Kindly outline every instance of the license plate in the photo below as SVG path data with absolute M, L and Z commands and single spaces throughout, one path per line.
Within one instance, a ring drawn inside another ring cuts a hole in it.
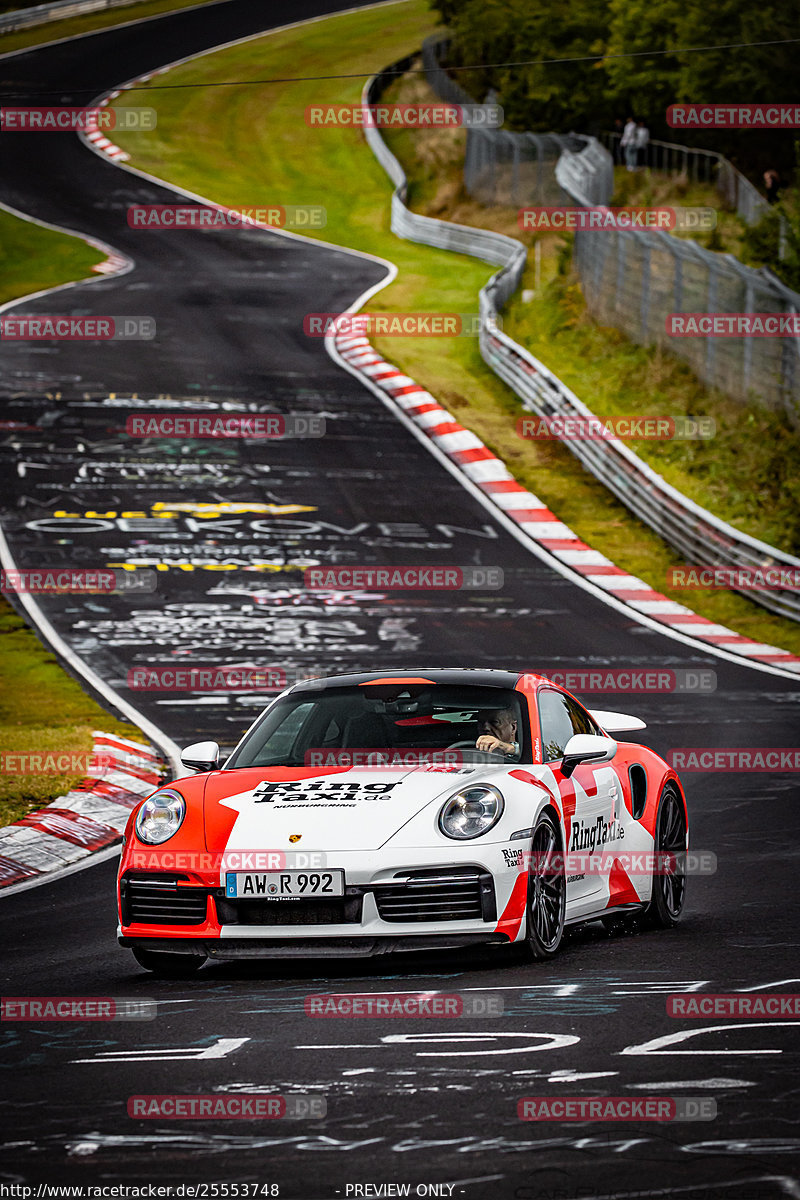
M 285 900 L 305 898 L 340 897 L 344 895 L 344 870 L 307 871 L 288 870 L 267 872 L 226 872 L 226 898 L 247 899 Z

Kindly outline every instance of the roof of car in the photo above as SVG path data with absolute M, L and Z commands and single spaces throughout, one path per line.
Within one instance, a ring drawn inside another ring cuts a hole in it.
M 402 680 L 429 681 L 434 684 L 455 685 L 468 685 L 514 689 L 522 672 L 479 668 L 419 668 L 415 669 L 386 670 L 325 676 L 302 681 L 294 685 L 293 691 L 314 691 L 337 687 L 356 686 L 372 682 L 384 681 L 388 683 Z

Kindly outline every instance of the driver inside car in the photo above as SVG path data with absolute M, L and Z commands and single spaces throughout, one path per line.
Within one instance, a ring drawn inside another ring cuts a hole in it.
M 517 717 L 512 709 L 500 709 L 498 710 L 482 710 L 477 713 L 479 735 L 475 744 L 478 750 L 516 756 L 520 753 L 517 738 Z

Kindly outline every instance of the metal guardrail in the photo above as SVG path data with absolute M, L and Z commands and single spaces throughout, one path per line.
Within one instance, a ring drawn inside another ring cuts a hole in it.
M 55 2 L 17 10 L 0 15 L 0 33 L 27 28 L 54 20 L 65 19 L 70 17 L 143 2 L 143 0 L 55 0 Z
M 545 365 L 496 327 L 497 314 L 519 285 L 528 257 L 524 246 L 514 238 L 413 213 L 406 205 L 407 181 L 401 164 L 387 147 L 378 129 L 366 123 L 363 130 L 368 144 L 396 187 L 391 200 L 391 229 L 397 236 L 417 243 L 467 254 L 500 267 L 479 293 L 480 328 L 479 343 L 483 360 L 520 396 L 524 408 L 541 415 L 593 417 L 591 411 Z M 762 568 L 774 565 L 800 569 L 800 560 L 733 528 L 680 493 L 617 439 L 566 442 L 569 449 L 624 505 L 659 534 L 692 565 Z M 788 589 L 781 591 L 753 590 L 745 593 L 772 612 L 800 621 L 800 591 Z M 374 105 L 398 73 L 408 69 L 415 55 L 394 63 L 368 81 L 362 93 L 362 106 Z M 596 155 L 594 139 L 586 139 L 589 156 Z
M 607 206 L 614 192 L 614 167 L 610 155 L 594 138 L 583 139 L 586 144 L 577 152 L 572 148 L 565 146 L 554 167 L 554 175 L 567 196 L 574 199 L 578 189 L 585 198 L 585 202 L 591 206 Z

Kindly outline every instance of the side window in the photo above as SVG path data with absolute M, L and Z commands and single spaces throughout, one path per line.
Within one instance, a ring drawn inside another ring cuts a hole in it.
M 548 689 L 539 692 L 538 701 L 544 761 L 551 762 L 562 758 L 565 745 L 574 732 L 571 717 L 565 703 L 566 699 L 561 693 Z
M 550 689 L 545 689 L 539 692 L 538 702 L 543 748 L 544 762 L 555 761 L 562 758 L 566 744 L 574 734 L 597 734 L 598 728 L 586 711 L 579 705 L 561 693 Z
M 599 732 L 599 728 L 583 707 L 578 704 L 567 697 L 564 697 L 564 701 L 571 718 L 573 733 L 578 734 L 586 734 L 597 735 Z

